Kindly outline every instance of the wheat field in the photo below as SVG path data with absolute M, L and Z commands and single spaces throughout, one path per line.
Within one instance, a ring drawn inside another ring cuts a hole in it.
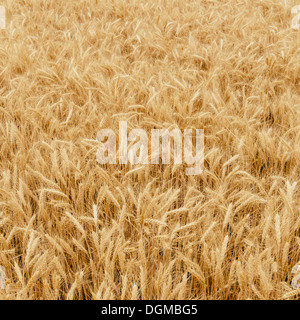
M 293 269 L 300 259 L 300 32 L 291 28 L 292 15 L 291 8 L 300 2 L 285 0 L 155 0 L 39 0 L 6 0 L 1 3 L 6 9 L 6 29 L 0 30 L 0 263 L 6 271 L 6 288 L 0 291 L 0 299 L 72 299 L 125 299 L 192 299 L 215 300 L 300 299 L 300 290 L 292 287 Z M 95 160 L 99 143 L 95 138 L 100 128 L 112 128 L 117 134 L 119 121 L 127 121 L 128 129 L 141 128 L 148 132 L 155 128 L 205 129 L 205 151 L 204 170 L 201 175 L 189 176 L 184 174 L 185 165 L 142 165 L 100 164 Z

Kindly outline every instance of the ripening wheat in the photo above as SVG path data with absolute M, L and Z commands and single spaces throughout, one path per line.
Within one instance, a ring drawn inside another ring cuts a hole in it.
M 202 0 L 127 0 L 44 0 L 5 1 L 1 3 L 6 9 L 6 29 L 0 30 L 0 263 L 6 271 L 6 290 L 0 289 L 0 299 L 298 299 L 300 291 L 292 287 L 292 270 L 300 259 L 300 32 L 291 28 L 292 14 L 290 9 L 300 1 L 278 0 Z M 117 132 L 119 121 L 127 121 L 128 129 L 141 128 L 148 132 L 152 129 L 196 128 L 205 130 L 205 160 L 203 174 L 196 176 L 185 176 L 185 165 L 99 165 L 96 160 L 98 144 L 96 136 L 100 128 L 110 128 Z

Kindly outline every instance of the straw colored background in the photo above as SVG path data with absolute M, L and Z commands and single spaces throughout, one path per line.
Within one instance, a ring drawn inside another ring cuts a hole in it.
M 6 290 L 0 290 L 0 298 L 6 299 L 298 299 L 299 292 L 291 287 L 292 269 L 300 259 L 300 32 L 291 28 L 291 9 L 298 1 L 268 0 L 170 1 L 70 0 L 1 1 L 6 8 L 6 30 L 0 30 L 0 264 L 6 268 Z M 184 174 L 185 165 L 99 165 L 96 161 L 97 144 L 96 135 L 100 128 L 110 128 L 117 132 L 120 120 L 128 122 L 129 129 L 142 128 L 149 132 L 154 128 L 205 129 L 205 169 L 200 176 L 188 177 Z

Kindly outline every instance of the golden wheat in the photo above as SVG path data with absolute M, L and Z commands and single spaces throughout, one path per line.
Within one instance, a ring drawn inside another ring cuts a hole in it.
M 299 3 L 287 0 L 221 0 L 217 1 L 143 0 L 114 1 L 108 0 L 25 0 L 15 1 L 3 0 L 2 4 L 6 9 L 6 30 L 0 30 L 0 264 L 6 271 L 6 290 L 0 290 L 1 299 L 298 299 L 299 291 L 291 287 L 292 269 L 300 259 L 300 32 L 291 28 L 291 8 Z M 127 121 L 128 129 L 141 128 L 149 133 L 151 129 L 194 128 L 205 129 L 205 160 L 203 173 L 198 176 L 185 176 L 185 165 L 145 165 L 97 164 L 97 131 L 103 127 L 117 131 L 118 121 Z

